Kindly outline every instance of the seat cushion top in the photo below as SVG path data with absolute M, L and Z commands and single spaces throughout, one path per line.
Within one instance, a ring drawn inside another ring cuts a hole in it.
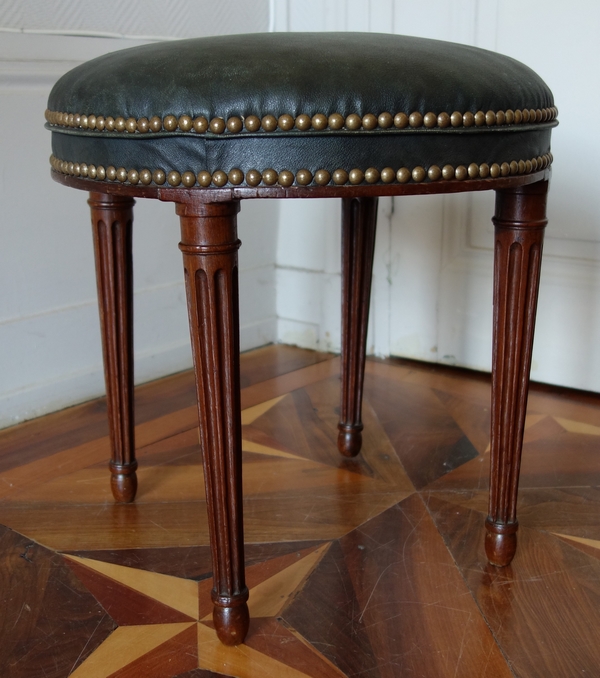
M 390 165 L 395 170 L 435 164 L 490 164 L 531 159 L 549 154 L 549 129 L 555 125 L 556 112 L 551 91 L 530 68 L 509 57 L 473 47 L 413 37 L 367 33 L 272 33 L 222 36 L 152 44 L 108 54 L 77 67 L 59 79 L 50 95 L 46 117 L 53 134 L 54 155 L 63 162 L 155 169 L 198 172 L 266 170 L 299 172 L 303 168 L 312 175 L 321 168 L 330 172 L 339 166 L 363 170 Z

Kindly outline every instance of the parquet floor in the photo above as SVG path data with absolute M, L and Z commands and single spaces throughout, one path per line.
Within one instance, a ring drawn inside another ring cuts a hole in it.
M 108 448 L 104 401 L 94 402 L 0 432 L 0 537 L 0 675 L 4 678 L 213 678 L 220 675 L 247 678 L 414 678 L 600 677 L 600 397 L 535 386 L 531 394 L 521 483 L 519 549 L 512 566 L 501 571 L 485 564 L 483 549 L 488 470 L 489 382 L 484 375 L 402 361 L 368 361 L 364 411 L 364 454 L 356 460 L 343 460 L 335 450 L 339 361 L 331 356 L 281 346 L 257 350 L 242 357 L 243 439 L 247 568 L 252 624 L 246 644 L 226 649 L 217 642 L 210 620 L 210 568 L 200 452 L 198 448 L 192 374 L 186 372 L 137 389 L 137 435 L 140 463 L 138 499 L 134 505 L 116 507 L 110 499 L 107 468 Z

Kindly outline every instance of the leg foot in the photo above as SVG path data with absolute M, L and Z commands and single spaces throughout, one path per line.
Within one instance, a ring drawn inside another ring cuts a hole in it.
M 515 554 L 517 546 L 517 538 L 518 522 L 504 524 L 494 523 L 488 518 L 486 521 L 486 528 L 485 547 L 486 555 L 490 564 L 499 567 L 504 567 L 510 564 Z
M 137 477 L 136 473 L 137 463 L 135 460 L 133 463 L 126 465 L 121 465 L 111 462 L 109 466 L 111 473 L 111 487 L 114 499 L 118 503 L 129 503 L 133 501 L 135 497 L 137 489 Z
M 342 424 L 338 424 L 339 433 L 337 443 L 338 449 L 341 454 L 346 457 L 353 457 L 357 456 L 361 449 L 362 445 L 362 434 L 363 426 L 362 424 L 355 426 L 346 426 Z
M 342 200 L 342 340 L 341 363 L 341 401 L 338 443 L 338 448 L 341 454 L 347 457 L 355 457 L 361 450 L 363 424 L 361 418 L 366 345 L 377 213 L 377 198 L 347 198 Z
M 248 593 L 247 588 L 243 593 L 234 598 L 222 597 L 213 594 L 212 598 L 214 606 L 213 611 L 213 620 L 218 638 L 225 645 L 231 646 L 241 644 L 248 633 L 250 617 L 247 603 Z

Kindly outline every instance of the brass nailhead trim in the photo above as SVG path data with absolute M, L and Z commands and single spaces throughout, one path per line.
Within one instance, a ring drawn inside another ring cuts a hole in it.
M 128 134 L 142 134 L 162 131 L 173 132 L 177 131 L 203 133 L 209 130 L 215 134 L 237 134 L 243 131 L 254 132 L 261 130 L 265 132 L 287 131 L 295 128 L 301 131 L 313 130 L 371 130 L 376 129 L 431 128 L 497 126 L 542 123 L 554 120 L 559 115 L 556 106 L 542 109 L 526 109 L 491 111 L 440 113 L 427 112 L 423 114 L 417 111 L 408 114 L 401 112 L 393 116 L 388 112 L 382 112 L 377 116 L 371 113 L 361 116 L 354 113 L 345 117 L 338 113 L 327 116 L 320 113 L 311 116 L 303 114 L 296 117 L 286 114 L 280 116 L 266 115 L 261 119 L 254 115 L 244 117 L 232 116 L 226 120 L 220 117 L 214 117 L 209 120 L 202 115 L 193 119 L 190 115 L 175 116 L 170 114 L 161 119 L 159 116 L 125 119 L 91 115 L 85 115 L 45 110 L 45 118 L 52 125 L 101 131 L 105 130 Z
M 55 171 L 72 176 L 114 182 L 162 186 L 166 183 L 174 188 L 182 184 L 188 188 L 198 185 L 205 188 L 211 186 L 222 187 L 226 185 L 239 186 L 245 181 L 247 186 L 255 187 L 261 184 L 268 186 L 278 184 L 283 187 L 314 185 L 326 186 L 332 183 L 338 186 L 349 184 L 353 185 L 383 183 L 434 182 L 438 181 L 495 178 L 531 173 L 547 168 L 553 161 L 553 154 L 549 153 L 532 159 L 490 164 L 485 163 L 453 166 L 448 163 L 442 167 L 433 164 L 427 168 L 417 166 L 411 169 L 404 167 L 395 170 L 389 166 L 380 170 L 370 167 L 365 170 L 354 168 L 348 171 L 340 167 L 332 172 L 321 168 L 313 174 L 308 169 L 301 169 L 295 174 L 288 170 L 277 171 L 271 168 L 261 171 L 252 168 L 245 175 L 241 169 L 234 168 L 227 172 L 220 170 L 211 173 L 205 170 L 195 173 L 189 170 L 182 172 L 171 170 L 167 172 L 157 168 L 152 172 L 146 168 L 141 170 L 90 165 L 83 163 L 74 163 L 50 156 L 50 164 Z

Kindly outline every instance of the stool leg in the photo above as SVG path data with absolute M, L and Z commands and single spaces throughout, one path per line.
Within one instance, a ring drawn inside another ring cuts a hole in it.
M 134 199 L 127 197 L 111 196 L 99 193 L 90 193 L 89 204 L 91 208 L 99 305 L 112 459 L 110 463 L 112 492 L 116 502 L 133 502 L 137 488 L 134 429 L 133 342 L 133 291 L 132 258 L 132 228 Z
M 486 523 L 486 553 L 490 563 L 497 566 L 507 566 L 516 552 L 518 524 L 516 510 L 520 464 L 528 391 L 544 232 L 546 224 L 546 202 L 548 181 L 512 189 L 497 191 L 495 217 L 494 314 L 493 335 L 491 454 L 491 467 L 489 513 Z
M 245 585 L 241 469 L 241 422 L 239 360 L 239 324 L 237 251 L 240 245 L 237 235 L 236 215 L 239 210 L 239 201 L 207 204 L 177 204 L 177 210 L 181 223 L 183 259 L 198 399 L 200 440 L 203 455 L 208 517 L 212 554 L 214 586 L 212 591 L 213 619 L 219 639 L 227 646 L 242 643 L 249 627 L 248 591 Z
M 367 333 L 377 214 L 378 198 L 343 198 L 342 203 L 342 340 L 341 363 L 341 402 L 338 441 L 338 448 L 341 454 L 348 457 L 356 456 L 361 450 L 363 425 L 361 419 L 362 401 Z

